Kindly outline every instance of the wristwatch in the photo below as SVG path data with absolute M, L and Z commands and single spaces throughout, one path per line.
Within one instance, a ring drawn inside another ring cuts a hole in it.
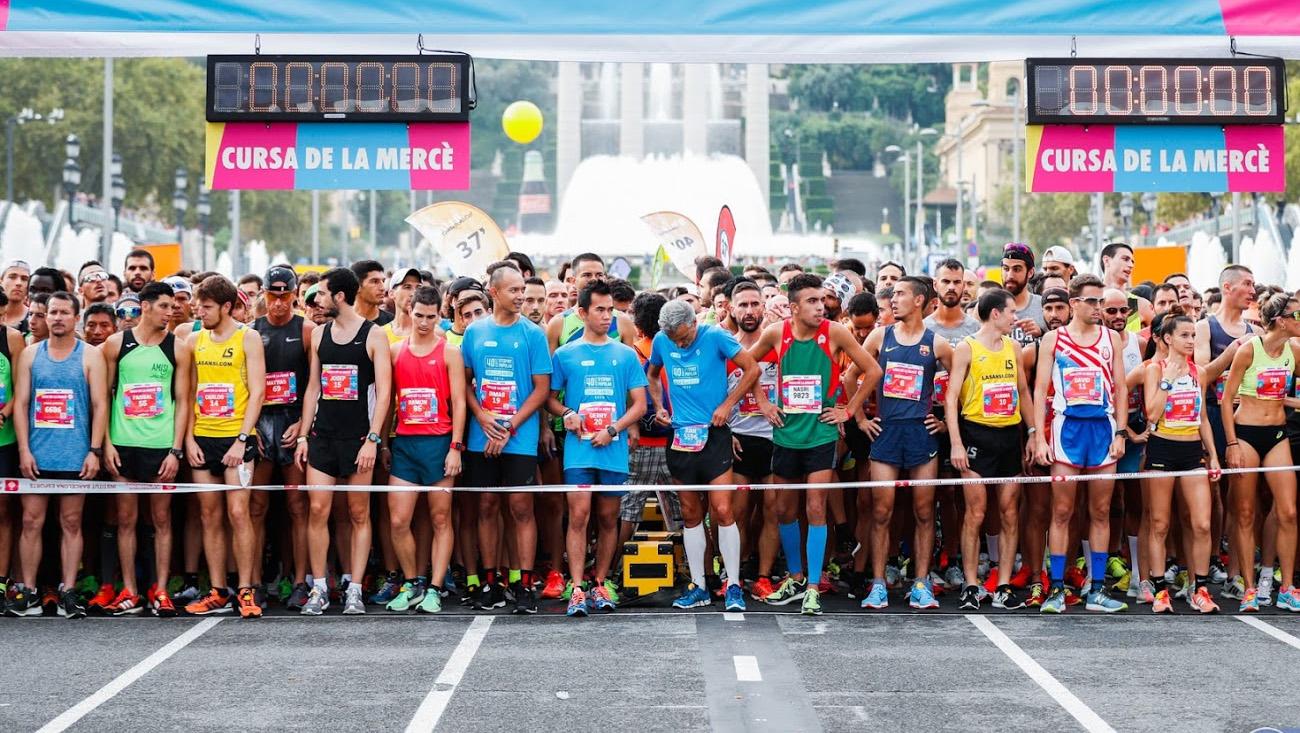
M 605 429 L 611 438 L 617 437 L 618 433 L 617 429 L 612 425 L 608 425 Z
M 367 434 L 366 440 L 377 445 L 379 445 L 382 441 L 381 437 L 376 433 L 372 432 Z
M 1115 436 L 1120 437 L 1127 437 L 1127 430 L 1123 427 L 1118 427 L 1115 432 Z
M 179 460 L 183 460 L 184 456 L 183 450 L 178 448 L 172 448 L 167 451 L 171 456 Z
M 236 440 L 241 443 L 246 443 L 249 439 L 249 434 L 241 432 L 237 435 Z
M 1172 390 L 1172 385 L 1168 380 L 1161 379 L 1158 386 L 1159 390 L 1168 392 Z
M 465 444 L 460 441 L 454 441 L 450 444 L 450 448 L 459 452 L 464 452 L 466 448 Z
M 104 451 L 102 447 L 91 446 L 89 449 L 90 453 L 94 454 L 97 457 L 103 458 Z

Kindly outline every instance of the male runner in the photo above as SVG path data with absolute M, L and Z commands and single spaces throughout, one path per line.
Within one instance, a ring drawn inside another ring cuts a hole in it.
M 1128 408 L 1120 339 L 1102 324 L 1103 284 L 1095 275 L 1079 275 L 1070 284 L 1072 319 L 1068 325 L 1044 335 L 1039 347 L 1035 394 L 1046 396 L 1050 387 L 1053 416 L 1050 439 L 1038 441 L 1035 447 L 1038 463 L 1050 464 L 1053 477 L 1109 473 L 1123 451 Z M 1113 480 L 1093 480 L 1084 482 L 1064 481 L 1052 483 L 1051 523 L 1048 535 L 1051 589 L 1040 610 L 1045 613 L 1064 613 L 1066 603 L 1064 578 L 1070 523 L 1074 514 L 1079 483 L 1086 484 L 1089 521 L 1088 538 L 1091 545 L 1092 587 L 1087 596 L 1087 610 L 1111 613 L 1126 609 L 1128 605 L 1111 597 L 1104 584 Z M 1046 425 L 1047 397 L 1035 401 L 1033 417 L 1035 431 L 1042 436 Z
M 546 307 L 547 309 L 546 284 L 540 277 L 532 276 L 525 279 L 525 295 L 523 315 L 535 324 L 544 327 L 547 318 Z
M 23 335 L 16 329 L 0 324 L 0 389 L 4 390 L 0 398 L 0 478 L 18 478 L 20 474 L 17 441 L 13 420 L 14 368 L 25 346 Z M 12 557 L 14 521 L 12 513 L 13 501 L 7 496 L 0 496 L 0 615 L 7 610 Z
M 418 270 L 414 268 L 398 269 L 389 280 L 389 289 L 393 302 L 395 318 L 383 327 L 391 347 L 411 334 L 412 325 L 411 306 L 415 290 L 423 284 Z
M 134 293 L 140 293 L 144 286 L 155 279 L 155 264 L 153 256 L 147 249 L 132 249 L 126 256 L 124 262 L 124 277 L 127 290 Z
M 1042 269 L 1045 274 L 1059 277 L 1068 283 L 1077 273 L 1074 262 L 1074 257 L 1067 248 L 1055 244 L 1044 251 L 1042 257 Z
M 112 305 L 107 302 L 91 303 L 84 311 L 83 318 L 83 337 L 88 345 L 98 347 L 105 343 L 109 336 L 117 332 L 116 323 L 116 314 Z
M 1015 309 L 1019 318 L 1012 336 L 1021 346 L 1026 346 L 1042 336 L 1045 326 L 1041 297 L 1031 292 L 1027 286 L 1029 278 L 1033 276 L 1035 263 L 1033 251 L 1024 244 L 1009 242 L 1004 247 L 1001 267 L 1003 287 L 1013 295 Z
M 1124 453 L 1116 465 L 1116 473 L 1136 473 L 1140 471 L 1149 435 L 1143 394 L 1145 373 L 1142 368 L 1147 339 L 1138 334 L 1126 330 L 1129 313 L 1127 293 L 1108 287 L 1103 294 L 1103 323 L 1117 334 L 1122 344 L 1123 374 L 1128 386 L 1128 422 L 1125 428 L 1125 444 Z M 1142 492 L 1139 480 L 1129 479 L 1121 481 L 1124 521 L 1130 552 L 1131 571 L 1116 554 L 1108 562 L 1108 573 L 1116 580 L 1118 589 L 1127 590 L 1130 583 L 1141 580 L 1137 532 L 1142 514 Z M 1166 309 L 1176 302 L 1173 289 L 1169 288 Z M 1091 543 L 1087 542 L 1084 551 L 1087 564 L 1091 562 Z M 1135 590 L 1131 597 L 1138 596 Z
M 296 461 L 305 467 L 308 486 L 369 485 L 381 442 L 381 430 L 390 405 L 392 363 L 387 339 L 374 322 L 361 316 L 357 309 L 360 284 L 353 269 L 339 267 L 324 273 L 316 298 L 326 303 L 330 322 L 312 333 L 310 372 L 303 404 L 302 425 L 310 426 L 307 433 L 297 437 Z M 344 615 L 365 614 L 362 585 L 371 546 L 370 496 L 368 492 L 346 492 L 345 499 L 351 532 L 350 557 L 338 558 L 345 571 Z M 329 524 L 335 497 L 333 490 L 309 490 L 307 539 L 313 585 L 301 615 L 319 616 L 329 607 L 326 564 L 329 545 Z
M 202 326 L 189 340 L 193 353 L 192 398 L 195 408 L 186 437 L 186 452 L 195 483 L 225 485 L 232 488 L 198 493 L 204 552 L 207 559 L 212 592 L 186 606 L 186 612 L 195 616 L 230 612 L 234 593 L 228 586 L 226 521 L 230 524 L 231 547 L 236 566 L 238 587 L 237 606 L 242 618 L 256 618 L 262 616 L 252 585 L 257 541 L 250 513 L 250 489 L 256 446 L 252 437 L 265 394 L 265 364 L 262 343 L 257 333 L 232 319 L 231 311 L 239 296 L 235 284 L 221 275 L 211 275 L 196 287 L 194 305 Z
M 827 490 L 812 487 L 834 481 L 840 425 L 854 415 L 881 376 L 880 367 L 857 342 L 848 328 L 825 317 L 822 278 L 808 273 L 793 277 L 787 286 L 793 314 L 788 320 L 768 326 L 749 355 L 756 360 L 776 351 L 778 386 L 773 437 L 772 471 L 778 484 L 806 483 L 807 550 L 807 576 L 800 561 L 799 494 L 795 491 L 779 491 L 777 505 L 780 538 L 790 573 L 766 602 L 780 606 L 801 598 L 803 615 L 821 615 L 819 589 L 827 540 Z M 863 377 L 863 389 L 857 389 L 843 407 L 839 403 L 841 354 L 846 354 Z
M 355 308 L 358 315 L 380 326 L 384 326 L 394 320 L 394 314 L 381 309 L 385 294 L 385 271 L 382 264 L 375 260 L 360 260 L 352 264 L 351 269 L 360 284 L 355 299 Z
M 34 348 L 22 350 L 15 369 L 14 425 L 19 449 L 19 462 L 22 475 L 31 480 L 93 480 L 99 472 L 108 417 L 105 365 L 100 351 L 76 339 L 74 330 L 79 306 L 73 295 L 60 291 L 49 295 L 47 316 L 50 336 Z M 21 496 L 22 528 L 19 540 L 21 583 L 16 589 L 8 612 L 14 616 L 37 616 L 42 614 L 40 596 L 36 589 L 37 573 L 43 550 L 42 535 L 51 495 L 29 494 Z M 82 618 L 86 613 L 74 588 L 83 548 L 82 513 L 86 494 L 66 494 L 59 497 L 61 578 L 57 614 L 67 618 Z
M 576 309 L 568 308 L 559 316 L 550 319 L 546 327 L 546 334 L 549 348 L 553 351 L 561 345 L 572 342 L 580 338 L 583 332 L 582 320 L 576 313 Z M 573 258 L 568 280 L 580 291 L 592 282 L 597 280 L 604 281 L 607 277 L 603 259 L 598 255 L 591 253 L 582 253 Z M 609 333 L 611 337 L 631 347 L 635 339 L 635 327 L 630 316 L 617 312 Z
M 901 265 L 894 262 L 891 261 L 881 264 L 877 270 L 875 289 L 876 294 L 880 294 L 882 290 L 893 287 L 902 277 L 906 276 L 905 268 Z
M 1149 326 L 1154 315 L 1154 307 L 1148 299 L 1130 294 L 1132 273 L 1135 263 L 1133 249 L 1127 244 L 1119 242 L 1112 242 L 1101 249 L 1100 260 L 1103 271 L 1102 279 L 1104 287 L 1118 289 L 1126 294 L 1130 310 L 1125 330 L 1135 332 Z
M 175 481 L 184 455 L 185 432 L 190 419 L 191 344 L 178 340 L 168 329 L 173 305 L 171 288 L 163 283 L 148 282 L 140 289 L 141 315 L 137 326 L 111 336 L 102 348 L 112 400 L 108 439 L 105 444 L 105 465 L 113 475 L 129 481 L 144 483 L 167 483 Z M 103 609 L 109 615 L 138 614 L 145 606 L 138 592 L 136 561 L 139 496 L 128 491 L 115 495 L 117 518 L 117 546 L 123 587 L 114 601 Z M 167 589 L 172 549 L 171 495 L 164 493 L 149 494 L 149 507 L 155 534 L 155 583 L 146 596 L 147 605 L 160 617 L 176 616 L 176 609 Z
M 27 314 L 27 302 L 32 271 L 27 261 L 15 259 L 8 263 L 0 276 L 0 285 L 7 300 L 0 318 L 0 322 L 24 335 L 30 332 Z
M 583 323 L 582 337 L 555 350 L 547 410 L 561 416 L 565 430 L 564 481 L 569 484 L 609 487 L 626 485 L 629 473 L 627 430 L 636 426 L 646 407 L 646 378 L 634 349 L 610 338 L 608 330 L 616 317 L 610 286 L 602 280 L 593 280 L 580 290 L 577 311 Z M 596 501 L 597 527 L 597 550 L 589 596 L 582 580 L 586 564 L 587 530 L 592 508 L 592 490 L 568 491 L 568 527 L 566 544 L 571 583 L 567 616 L 587 616 L 588 605 L 600 612 L 614 611 L 616 604 L 606 586 L 616 548 L 619 506 L 624 490 L 599 490 Z

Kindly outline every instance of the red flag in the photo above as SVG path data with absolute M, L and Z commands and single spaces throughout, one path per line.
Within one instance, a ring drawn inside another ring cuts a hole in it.
M 732 214 L 728 205 L 723 205 L 719 213 L 715 249 L 715 256 L 722 260 L 725 266 L 729 267 L 732 261 L 734 252 L 734 240 L 736 228 Z

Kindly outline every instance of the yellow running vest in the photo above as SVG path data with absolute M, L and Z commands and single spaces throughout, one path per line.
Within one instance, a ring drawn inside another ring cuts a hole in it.
M 1018 369 L 1010 337 L 1003 336 L 999 350 L 989 350 L 973 334 L 965 339 L 971 349 L 971 363 L 960 393 L 962 417 L 969 422 L 991 427 L 1005 427 L 1020 424 L 1018 381 Z
M 212 330 L 202 329 L 196 339 L 194 353 L 197 375 L 194 435 L 205 437 L 235 437 L 241 430 L 249 398 L 247 369 L 244 345 L 245 327 L 240 325 L 226 341 L 219 342 L 212 340 Z

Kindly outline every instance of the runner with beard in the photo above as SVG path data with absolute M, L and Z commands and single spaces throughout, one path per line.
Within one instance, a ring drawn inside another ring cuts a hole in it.
M 1019 319 L 1011 337 L 1023 346 L 1029 345 L 1042 336 L 1045 330 L 1042 301 L 1041 297 L 1031 292 L 1027 287 L 1029 279 L 1034 274 L 1035 262 L 1033 251 L 1027 246 L 1021 243 L 1009 242 L 1004 247 L 1001 268 L 1003 287 L 1012 294 Z

